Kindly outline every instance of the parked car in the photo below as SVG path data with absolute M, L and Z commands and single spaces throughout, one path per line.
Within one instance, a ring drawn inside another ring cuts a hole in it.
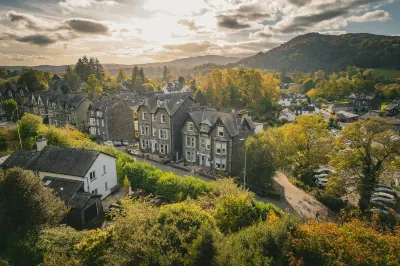
M 128 146 L 129 145 L 129 141 L 127 140 L 123 140 L 122 145 L 124 146 Z
M 317 186 L 318 187 L 326 187 L 327 185 L 328 179 L 324 178 L 319 178 L 317 179 L 316 179 L 315 183 Z
M 378 213 L 384 215 L 388 215 L 391 213 L 388 211 L 383 209 L 377 208 L 372 208 L 368 211 Z
M 374 191 L 377 192 L 382 192 L 390 194 L 397 197 L 397 193 L 391 188 L 381 187 L 375 187 Z
M 381 197 L 373 197 L 372 196 L 371 201 L 375 201 L 383 203 L 387 206 L 391 207 L 392 208 L 394 207 L 396 203 L 395 200 L 391 199 L 389 199 Z
M 117 146 L 115 147 L 120 146 L 121 146 L 121 141 L 115 140 L 113 142 L 114 146 Z
M 313 176 L 313 180 L 315 180 L 319 178 L 326 178 L 330 175 L 326 174 L 318 174 Z
M 392 186 L 390 184 L 382 183 L 378 183 L 374 186 L 377 187 L 382 187 L 392 189 Z
M 376 197 L 380 197 L 390 199 L 396 201 L 396 199 L 393 195 L 383 192 L 376 192 L 372 194 L 372 198 Z
M 104 145 L 110 146 L 114 146 L 113 142 L 111 141 L 106 141 L 105 140 Z

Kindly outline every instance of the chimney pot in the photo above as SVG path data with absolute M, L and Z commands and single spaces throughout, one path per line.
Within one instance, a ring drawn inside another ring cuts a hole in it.
M 46 139 L 45 139 L 42 137 L 36 141 L 37 152 L 38 150 L 39 152 L 43 150 L 47 145 L 47 143 Z

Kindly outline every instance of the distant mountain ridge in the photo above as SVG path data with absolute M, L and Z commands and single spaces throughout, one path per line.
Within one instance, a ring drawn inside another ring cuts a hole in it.
M 237 64 L 241 66 L 259 68 L 271 69 L 279 71 L 294 72 L 294 71 L 305 72 L 313 72 L 321 69 L 330 72 L 343 70 L 347 65 L 353 65 L 364 68 L 377 68 L 400 69 L 400 37 L 394 36 L 386 36 L 361 33 L 338 35 L 324 35 L 316 33 L 308 33 L 310 34 L 300 35 L 285 43 L 264 53 L 260 52 L 255 55 L 240 60 Z
M 147 68 L 152 67 L 154 68 L 167 66 L 168 67 L 173 67 L 177 69 L 181 69 L 185 68 L 189 69 L 194 67 L 194 66 L 212 63 L 212 64 L 223 65 L 235 63 L 242 58 L 236 57 L 230 57 L 215 55 L 206 55 L 204 56 L 199 56 L 184 58 L 179 59 L 167 62 L 161 62 L 142 64 L 138 64 L 139 67 Z M 114 64 L 102 64 L 105 70 L 108 74 L 116 75 L 120 69 L 122 69 L 131 71 L 134 65 Z M 31 68 L 49 72 L 56 74 L 63 74 L 65 69 L 65 65 L 57 66 L 45 65 L 41 65 L 31 67 Z M 27 66 L 6 66 L 10 70 L 18 70 L 24 68 L 30 68 Z

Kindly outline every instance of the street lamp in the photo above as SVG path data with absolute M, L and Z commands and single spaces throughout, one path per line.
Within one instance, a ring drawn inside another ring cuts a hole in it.
M 247 159 L 247 148 L 245 143 L 246 139 L 242 138 L 241 137 L 240 141 L 244 142 L 245 148 L 244 146 L 245 150 L 245 154 L 244 169 L 244 189 L 246 189 L 246 175 L 247 167 L 246 169 L 247 165 L 246 167 Z

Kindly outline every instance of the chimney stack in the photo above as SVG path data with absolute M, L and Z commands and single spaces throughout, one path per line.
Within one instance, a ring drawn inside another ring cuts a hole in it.
M 39 151 L 41 151 L 47 146 L 47 142 L 45 138 L 42 136 L 36 141 L 37 151 L 41 152 Z

